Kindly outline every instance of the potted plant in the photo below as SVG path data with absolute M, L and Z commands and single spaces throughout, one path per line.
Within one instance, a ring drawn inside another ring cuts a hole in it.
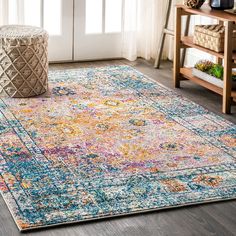
M 193 75 L 203 80 L 213 84 L 219 87 L 223 88 L 224 84 L 223 80 L 224 72 L 224 68 L 222 65 L 216 64 L 210 61 L 204 60 L 200 60 L 202 61 L 197 62 L 194 67 L 192 71 Z M 232 88 L 236 88 L 236 72 L 234 69 L 232 72 Z

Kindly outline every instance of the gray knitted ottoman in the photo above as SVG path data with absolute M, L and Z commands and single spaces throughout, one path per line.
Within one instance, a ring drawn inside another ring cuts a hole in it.
M 46 31 L 37 27 L 14 25 L 9 25 L 0 27 L 0 97 L 15 97 L 22 98 L 35 96 L 46 92 L 48 87 L 48 57 L 47 53 L 48 41 L 48 35 Z

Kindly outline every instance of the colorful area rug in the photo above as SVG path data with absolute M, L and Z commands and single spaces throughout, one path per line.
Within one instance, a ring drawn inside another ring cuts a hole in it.
M 104 68 L 71 70 L 50 72 L 50 94 L 41 98 L 21 99 L 0 99 L 0 185 L 1 193 L 13 216 L 20 230 L 24 230 L 95 219 L 208 202 L 236 199 L 236 126 L 159 84 L 152 81 L 142 74 L 128 66 L 117 66 Z

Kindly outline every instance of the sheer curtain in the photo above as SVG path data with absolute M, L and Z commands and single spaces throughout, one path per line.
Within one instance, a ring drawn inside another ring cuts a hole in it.
M 122 41 L 123 48 L 122 52 L 123 56 L 129 60 L 134 60 L 138 57 L 142 57 L 148 60 L 156 58 L 157 50 L 160 37 L 164 21 L 165 13 L 167 5 L 167 1 L 159 0 L 124 0 L 124 17 L 123 24 L 124 22 L 123 43 Z M 173 37 L 168 37 L 165 45 L 163 58 L 168 58 L 166 57 L 172 58 L 173 46 Z M 170 27 L 173 27 L 173 11 L 170 22 Z M 177 3 L 173 0 L 173 4 Z
M 23 4 L 22 0 L 0 0 L 0 25 L 3 25 L 15 23 L 22 23 L 22 20 L 23 14 L 21 14 L 21 12 L 23 9 Z M 11 9 L 11 11 L 8 10 Z
M 7 23 L 6 20 L 7 17 L 6 14 L 8 11 L 8 7 L 7 9 L 8 4 L 7 0 L 0 0 L 0 26 L 5 24 Z
M 124 22 L 123 40 L 122 44 L 123 46 L 123 52 L 122 50 L 123 57 L 133 61 L 138 57 L 142 57 L 148 60 L 155 59 L 157 55 L 157 51 L 164 21 L 167 4 L 167 1 L 161 0 L 124 0 L 124 15 L 123 24 Z M 191 66 L 201 59 L 215 60 L 211 56 L 207 54 L 193 49 L 188 49 L 186 57 L 186 65 Z M 171 36 L 167 36 L 164 48 L 163 55 L 163 59 L 173 59 L 174 42 L 174 38 Z M 213 20 L 208 18 L 199 16 L 194 16 L 196 17 L 191 17 L 190 30 L 190 34 L 193 34 L 193 29 L 195 24 L 213 24 L 218 23 Z M 170 19 L 168 28 L 173 30 L 174 26 L 174 5 L 183 3 L 183 0 L 173 0 L 173 5 L 172 10 L 170 15 Z M 184 29 L 185 24 L 183 24 Z
M 0 25 L 15 24 L 24 24 L 29 25 L 40 26 L 41 22 L 40 21 L 40 10 L 42 6 L 40 0 L 0 0 Z

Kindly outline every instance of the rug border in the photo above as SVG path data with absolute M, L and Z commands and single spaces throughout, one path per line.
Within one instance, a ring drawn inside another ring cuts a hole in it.
M 52 224 L 45 226 L 30 227 L 25 229 L 20 228 L 16 222 L 16 220 L 9 206 L 1 192 L 2 199 L 4 200 L 4 201 L 10 213 L 13 220 L 17 227 L 20 232 L 24 232 L 33 231 L 60 226 L 67 225 L 79 224 L 82 223 L 99 221 L 101 220 L 113 218 L 117 218 L 127 216 L 134 216 L 143 213 L 150 213 L 167 210 L 173 209 L 177 209 L 183 207 L 189 207 L 193 206 L 209 204 L 214 203 L 234 201 L 236 200 L 236 197 L 231 198 L 219 199 L 214 199 L 201 202 L 190 203 L 173 206 L 170 206 L 158 208 L 154 208 L 146 210 L 134 211 L 135 212 L 117 214 L 115 215 L 101 216 L 96 218 L 92 218 L 83 220 L 79 220 L 70 222 L 66 222 L 54 224 Z
M 1 191 L 0 194 L 6 205 L 15 224 L 20 232 L 25 232 L 32 231 L 60 226 L 66 225 L 70 225 L 82 223 L 89 222 L 97 221 L 112 218 L 116 218 L 126 216 L 130 216 L 139 214 L 143 213 L 147 213 L 156 212 L 164 210 L 177 209 L 183 207 L 187 207 L 206 204 L 222 202 L 231 201 L 235 201 L 236 197 L 231 198 L 219 199 L 214 199 L 201 202 L 202 201 L 198 202 L 189 203 L 173 206 L 162 207 L 136 211 L 128 213 L 122 213 L 113 215 L 101 216 L 99 217 L 82 220 L 78 220 L 76 221 L 59 223 L 55 224 L 51 224 L 46 226 L 39 226 L 31 227 L 24 229 L 20 228 L 20 227 L 17 223 L 13 213 L 10 206 L 5 198 L 3 193 Z M 180 94 L 175 90 L 164 85 L 154 79 L 142 72 L 132 66 L 124 64 L 125 65 L 100 66 L 102 67 L 87 67 L 72 69 L 65 69 L 68 71 L 75 71 L 93 69 L 103 69 L 124 67 L 128 67 L 140 74 L 144 75 L 147 79 L 168 90 L 169 91 L 174 92 L 174 93 L 195 104 L 198 106 L 202 107 L 209 113 L 219 117 L 225 121 L 229 124 L 235 125 L 234 123 L 219 115 L 211 111 L 203 105 L 201 105 L 184 96 Z M 61 72 L 66 70 L 60 69 L 54 69 L 49 72 Z

